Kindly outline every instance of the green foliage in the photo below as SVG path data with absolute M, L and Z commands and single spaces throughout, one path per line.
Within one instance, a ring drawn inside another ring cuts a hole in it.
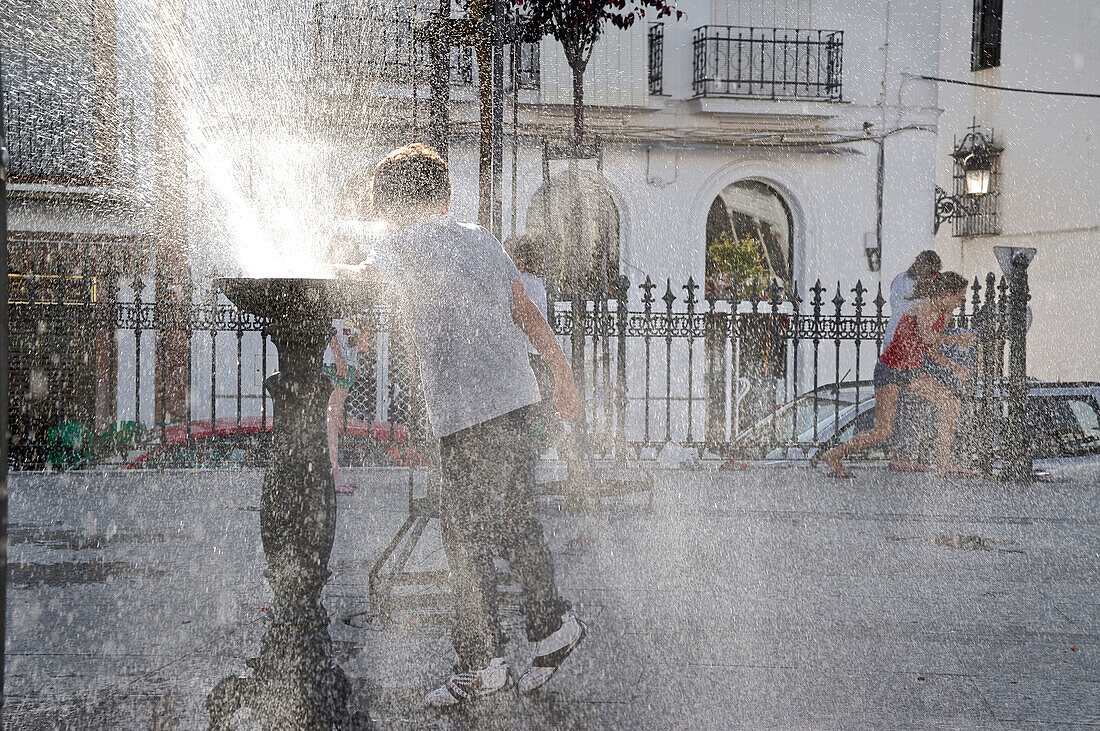
M 708 246 L 707 256 L 719 274 L 726 278 L 742 283 L 746 283 L 751 280 L 766 281 L 768 277 L 768 269 L 761 242 L 753 237 L 747 235 L 737 240 L 729 232 L 723 232 Z
M 675 3 L 662 0 L 511 0 L 515 12 L 527 21 L 528 28 L 537 29 L 536 34 L 552 36 L 562 44 L 567 60 L 575 72 L 582 73 L 595 43 L 599 38 L 606 23 L 621 29 L 626 29 L 643 20 L 649 10 L 650 19 L 657 20 L 674 16 L 678 21 L 684 14 L 675 7 Z

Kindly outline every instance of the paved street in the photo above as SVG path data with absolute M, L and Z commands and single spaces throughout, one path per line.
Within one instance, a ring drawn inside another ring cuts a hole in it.
M 1026 486 L 890 475 L 879 468 L 858 469 L 855 481 L 833 481 L 803 467 L 758 467 L 744 473 L 660 471 L 652 513 L 628 504 L 594 516 L 547 507 L 543 512 L 562 588 L 591 626 L 591 636 L 539 697 L 493 699 L 466 713 L 424 712 L 418 703 L 425 689 L 444 678 L 452 659 L 444 626 L 400 616 L 390 625 L 344 618 L 365 611 L 369 567 L 404 519 L 406 473 L 394 469 L 359 472 L 360 494 L 340 498 L 340 519 L 327 596 L 336 654 L 354 683 L 353 707 L 368 709 L 380 728 L 579 728 L 641 729 L 921 727 L 1014 728 L 1100 724 L 1100 469 L 1083 467 L 1062 474 L 1063 481 Z M 205 694 L 224 675 L 245 674 L 263 631 L 261 607 L 270 602 L 258 532 L 259 471 L 15 476 L 12 483 L 7 728 L 203 729 Z M 422 568 L 440 563 L 438 537 L 429 531 L 413 559 Z M 521 662 L 526 643 L 513 642 L 509 651 Z

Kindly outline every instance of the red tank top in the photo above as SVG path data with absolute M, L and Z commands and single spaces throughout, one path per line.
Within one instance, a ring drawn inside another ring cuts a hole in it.
M 920 333 L 916 318 L 912 313 L 906 312 L 900 319 L 893 338 L 882 353 L 879 360 L 884 364 L 896 370 L 912 370 L 920 367 L 928 350 L 928 346 L 923 340 Z M 942 315 L 933 326 L 934 331 L 938 333 L 943 332 L 947 320 L 946 315 Z

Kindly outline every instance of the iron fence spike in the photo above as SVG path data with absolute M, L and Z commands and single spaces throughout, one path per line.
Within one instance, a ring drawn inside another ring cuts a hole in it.
M 838 281 L 837 283 L 836 294 L 832 300 L 838 311 L 845 301 L 845 299 L 841 293 L 841 283 Z

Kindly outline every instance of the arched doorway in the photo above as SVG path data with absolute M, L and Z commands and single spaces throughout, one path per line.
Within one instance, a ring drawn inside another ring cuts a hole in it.
M 769 283 L 774 278 L 786 291 L 790 291 L 793 271 L 793 223 L 789 207 L 777 191 L 765 183 L 754 180 L 742 180 L 727 185 L 715 198 L 709 210 L 706 227 L 706 280 L 708 288 L 717 287 L 720 294 L 725 295 L 732 280 L 743 281 L 755 276 Z
M 779 285 L 784 300 L 793 287 L 794 231 L 790 208 L 776 189 L 765 183 L 750 179 L 729 183 L 712 201 L 706 223 L 705 290 L 730 300 L 730 307 L 739 310 L 737 338 L 730 340 L 725 329 L 713 328 L 706 337 L 706 375 L 708 386 L 706 427 L 709 441 L 720 442 L 733 437 L 772 411 L 776 401 L 779 381 L 786 376 L 786 340 L 773 336 L 784 323 L 775 322 L 776 318 L 786 318 L 786 314 L 773 315 L 768 305 L 751 307 L 744 300 L 770 299 L 769 287 L 773 280 Z
M 572 292 L 572 283 L 579 280 L 585 296 L 611 295 L 619 274 L 620 256 L 620 221 L 618 208 L 602 179 L 587 172 L 581 172 L 579 189 L 570 184 L 570 174 L 562 173 L 551 178 L 548 187 L 545 183 L 533 193 L 527 212 L 526 233 L 543 241 L 546 284 L 549 292 L 567 298 Z

